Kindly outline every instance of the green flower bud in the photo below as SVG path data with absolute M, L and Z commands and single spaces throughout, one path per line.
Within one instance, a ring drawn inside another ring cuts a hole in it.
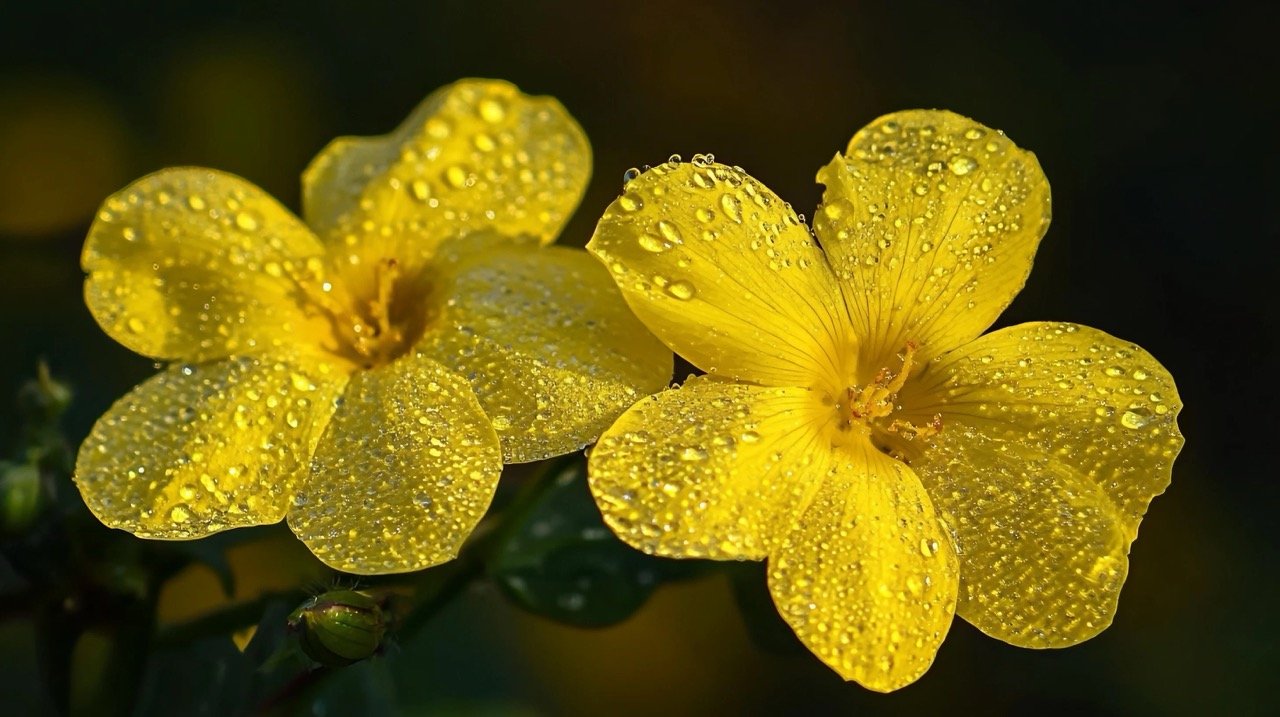
M 315 661 L 328 666 L 347 666 L 376 654 L 382 644 L 386 629 L 384 606 L 381 601 L 361 592 L 349 590 L 334 590 L 309 599 L 296 609 L 288 618 L 288 628 L 295 633 L 304 652 Z
M 45 508 L 47 496 L 37 467 L 27 464 L 14 464 L 0 461 L 0 532 L 11 534 L 22 533 L 33 525 Z

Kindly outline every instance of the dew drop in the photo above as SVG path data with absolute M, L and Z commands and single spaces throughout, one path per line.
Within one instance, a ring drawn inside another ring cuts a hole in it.
M 1122 414 L 1120 421 L 1123 426 L 1130 429 L 1138 429 L 1147 425 L 1151 418 L 1150 412 L 1144 408 L 1131 408 Z
M 920 541 L 920 552 L 925 557 L 931 557 L 935 555 L 938 549 L 939 545 L 936 540 L 929 538 L 925 538 Z
M 467 170 L 460 165 L 451 165 L 445 172 L 445 178 L 449 185 L 456 189 L 465 188 L 468 174 Z
M 478 108 L 481 118 L 490 123 L 497 123 L 502 121 L 506 116 L 506 107 L 501 101 L 495 98 L 486 98 L 479 103 Z
M 626 170 L 623 175 L 623 182 L 624 186 L 628 183 L 634 180 L 640 176 L 641 172 L 639 169 L 633 167 Z
M 692 299 L 696 293 L 694 285 L 689 282 L 681 280 L 677 280 L 668 285 L 666 289 L 667 293 L 676 299 L 684 301 Z
M 665 239 L 673 244 L 679 244 L 683 243 L 683 238 L 677 226 L 670 222 L 663 220 L 658 222 L 658 230 Z
M 638 240 L 638 244 L 645 250 L 654 253 L 661 253 L 671 248 L 671 245 L 660 238 L 650 234 L 644 234 Z
M 709 455 L 705 449 L 695 446 L 690 446 L 683 449 L 680 455 L 681 460 L 692 462 L 699 462 L 707 459 Z
M 260 220 L 253 212 L 247 211 L 238 212 L 235 218 L 236 226 L 245 231 L 250 232 L 258 230 L 261 224 Z
M 409 184 L 409 190 L 414 199 L 421 202 L 426 202 L 431 196 L 431 191 L 430 184 L 426 181 L 422 179 L 416 179 Z
M 644 207 L 643 199 L 637 194 L 632 192 L 626 192 L 619 199 L 619 205 L 625 212 L 633 212 L 638 211 Z
M 969 174 L 978 167 L 978 163 L 973 158 L 963 155 L 959 155 L 949 160 L 948 167 L 952 173 L 958 176 L 963 176 Z
M 720 201 L 721 207 L 727 217 L 736 223 L 742 224 L 742 217 L 741 202 L 737 197 L 727 193 L 722 195 Z
M 435 139 L 443 139 L 448 137 L 451 131 L 451 127 L 447 121 L 439 117 L 432 117 L 425 122 L 424 129 L 427 135 Z

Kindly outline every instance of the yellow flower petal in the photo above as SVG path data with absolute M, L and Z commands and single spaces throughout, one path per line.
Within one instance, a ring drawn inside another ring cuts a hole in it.
M 583 195 L 591 170 L 590 148 L 583 131 L 555 98 L 526 96 L 509 83 L 491 80 L 463 80 L 435 91 L 392 133 L 376 137 L 347 137 L 334 140 L 313 161 L 303 175 L 304 216 L 318 231 L 364 244 L 382 242 L 405 247 L 385 254 L 406 259 L 412 251 L 428 254 L 444 240 L 488 228 L 506 236 L 529 235 L 547 243 L 555 238 Z
M 903 397 L 908 416 L 942 414 L 943 431 L 912 465 L 955 530 L 963 567 L 960 615 L 988 634 L 1022 647 L 1063 647 L 1090 638 L 1110 624 L 1128 567 L 1128 548 L 1151 499 L 1169 485 L 1173 461 L 1184 442 L 1175 422 L 1181 403 L 1171 376 L 1156 360 L 1140 348 L 1096 330 L 1071 324 L 1029 323 L 997 331 L 939 359 Z
M 101 417 L 81 447 L 74 478 L 90 510 L 106 525 L 151 538 L 178 539 L 196 538 L 229 528 L 274 523 L 283 518 L 295 485 L 307 473 L 311 454 L 346 379 L 319 366 L 307 368 L 251 358 L 242 358 L 195 366 L 172 366 L 126 395 Z
M 834 277 L 815 242 L 789 205 L 757 181 L 735 168 L 701 162 L 659 165 L 626 184 L 623 195 L 607 208 L 588 247 L 611 269 L 623 295 L 641 320 L 677 353 L 708 373 L 772 385 L 809 386 L 821 375 L 839 384 L 848 319 Z
M 289 525 L 318 558 L 337 570 L 362 574 L 379 574 L 417 570 L 452 559 L 489 506 L 502 466 L 499 442 L 468 384 L 432 360 L 409 356 L 378 368 L 354 374 L 341 402 L 315 452 L 311 475 L 299 490 L 288 516 Z
M 966 343 L 988 328 L 1023 286 L 1036 248 L 1050 221 L 1050 187 L 1033 154 L 1019 148 L 1004 135 L 951 112 L 915 110 L 886 115 L 855 134 L 846 152 L 818 173 L 818 180 L 827 186 L 814 228 L 844 288 L 857 335 L 865 339 L 859 350 L 859 365 L 872 372 L 888 364 L 909 340 L 919 344 L 921 361 Z
M 83 250 L 82 265 L 86 272 L 85 299 L 92 314 L 107 334 L 133 351 L 156 358 L 198 361 L 235 354 L 280 353 L 307 321 L 295 296 L 299 280 L 317 279 L 323 246 L 299 220 L 261 190 L 239 177 L 207 169 L 174 168 L 141 178 L 105 201 L 90 231 Z
M 811 464 L 827 445 L 820 445 L 811 418 L 817 407 L 811 393 L 805 389 L 761 387 L 696 376 L 680 387 L 643 400 L 618 419 L 594 447 L 589 458 L 589 484 L 607 523 L 619 537 L 638 549 L 663 556 L 726 559 L 763 559 L 779 525 L 785 531 L 794 517 L 789 510 L 818 476 Z
M 949 628 L 954 613 L 958 579 L 958 564 L 944 525 L 938 519 L 920 481 L 907 466 L 858 441 L 846 449 L 829 455 L 832 463 L 820 488 L 795 526 L 770 554 L 769 587 L 780 613 L 808 648 L 839 674 L 875 691 L 892 691 L 915 681 L 928 669 Z
M 533 461 L 575 451 L 592 442 L 620 414 L 642 396 L 664 389 L 672 376 L 673 354 L 644 328 L 621 299 L 606 270 L 584 251 L 555 247 L 540 248 L 536 243 L 472 239 L 450 243 L 439 255 L 440 293 L 449 297 L 442 314 L 429 329 L 418 349 L 469 380 L 500 438 L 506 462 Z

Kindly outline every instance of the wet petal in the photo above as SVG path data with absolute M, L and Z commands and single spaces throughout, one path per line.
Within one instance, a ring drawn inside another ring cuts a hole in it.
M 736 168 L 700 162 L 656 166 L 625 185 L 624 194 L 607 208 L 588 247 L 611 271 L 626 300 L 644 323 L 674 351 L 708 373 L 772 385 L 809 386 L 821 375 L 838 385 L 849 322 L 836 282 L 818 247 L 793 210 L 766 187 Z
M 784 531 L 793 517 L 789 511 L 816 476 L 812 465 L 819 441 L 813 418 L 816 407 L 810 391 L 794 388 L 767 388 L 695 376 L 679 387 L 645 399 L 623 414 L 594 447 L 589 458 L 589 484 L 607 523 L 624 541 L 645 552 L 666 556 L 726 559 L 762 559 L 775 536 L 779 519 Z
M 927 359 L 973 339 L 989 326 L 1024 285 L 1036 248 L 1050 221 L 1050 187 L 1033 154 L 1020 148 L 999 132 L 950 112 L 914 110 L 885 115 L 857 133 L 846 151 L 818 173 L 818 181 L 826 185 L 823 204 L 815 216 L 814 227 L 845 290 L 857 335 L 868 338 L 859 349 L 859 365 L 872 372 L 891 363 L 892 356 L 911 340 L 920 345 L 920 359 Z
M 387 243 L 386 255 L 407 259 L 411 251 L 429 254 L 444 240 L 485 228 L 507 236 L 528 235 L 545 243 L 554 239 L 580 200 L 591 171 L 590 147 L 581 128 L 555 98 L 526 96 L 509 83 L 491 80 L 463 80 L 435 91 L 392 133 L 376 137 L 348 137 L 335 140 L 314 159 L 303 176 L 305 217 L 312 226 L 338 240 L 345 239 L 367 254 L 370 244 Z
M 381 574 L 416 570 L 451 560 L 489 506 L 502 466 L 499 444 L 487 418 L 467 383 L 434 361 L 410 356 L 353 376 L 341 402 L 317 448 L 309 478 L 301 487 L 288 516 L 290 526 L 317 557 L 335 569 L 358 574 Z
M 205 169 L 179 168 L 164 170 L 138 180 L 105 201 L 87 237 L 81 263 L 86 273 L 85 298 L 92 315 L 110 336 L 132 350 L 155 358 L 197 361 L 239 354 L 285 353 L 307 323 L 299 298 L 299 282 L 319 282 L 321 244 L 298 219 L 257 187 L 233 175 Z
M 630 312 L 604 268 L 584 251 L 555 247 L 540 248 L 537 244 L 479 240 L 451 243 L 437 261 L 445 307 L 418 347 L 421 351 L 468 379 L 501 439 L 506 463 L 530 461 L 572 452 L 594 441 L 613 420 L 638 399 L 666 387 L 672 375 L 672 354 Z
M 1127 571 L 1129 547 L 1151 499 L 1169 485 L 1173 461 L 1184 442 L 1175 422 L 1181 403 L 1171 376 L 1156 360 L 1140 348 L 1096 330 L 1071 324 L 1029 323 L 997 331 L 939 359 L 903 397 L 907 417 L 942 414 L 943 431 L 912 463 L 956 533 L 963 567 L 960 615 L 988 634 L 1023 647 L 1060 647 L 1086 640 L 1110 625 Z
M 324 366 L 302 367 L 248 357 L 209 364 L 174 366 L 148 380 L 119 401 L 100 418 L 81 447 L 74 478 L 88 507 L 105 524 L 147 538 L 179 539 L 196 538 L 230 528 L 273 523 L 283 518 L 294 488 L 307 473 L 311 455 L 346 378 Z
M 908 467 L 869 446 L 856 443 L 831 455 L 831 464 L 819 489 L 794 527 L 770 554 L 769 587 L 780 613 L 808 648 L 845 678 L 877 691 L 892 691 L 915 681 L 928 669 L 949 628 L 954 613 L 959 567 L 944 526 L 938 519 L 921 483 Z

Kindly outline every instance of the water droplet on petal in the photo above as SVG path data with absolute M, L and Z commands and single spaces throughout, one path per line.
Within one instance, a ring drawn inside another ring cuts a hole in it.
M 687 281 L 679 280 L 673 282 L 667 286 L 666 291 L 673 297 L 679 300 L 688 300 L 693 298 L 696 293 L 694 285 Z
M 245 231 L 250 232 L 256 231 L 261 226 L 261 219 L 253 212 L 247 210 L 237 213 L 235 220 L 236 226 Z
M 963 155 L 958 155 L 950 160 L 948 167 L 952 173 L 958 176 L 963 176 L 968 174 L 978 167 L 978 163 L 973 158 Z
M 478 108 L 481 118 L 490 123 L 497 123 L 502 121 L 506 115 L 506 108 L 500 99 L 493 98 L 486 98 L 479 103 Z
M 633 212 L 640 210 L 645 206 L 643 200 L 638 194 L 631 192 L 626 192 L 619 199 L 619 204 L 624 211 Z
M 654 253 L 661 253 L 671 248 L 671 245 L 660 238 L 650 234 L 644 234 L 637 240 L 640 246 L 647 251 Z
M 1146 408 L 1131 408 L 1122 414 L 1120 421 L 1123 426 L 1130 429 L 1138 429 L 1144 427 L 1151 420 L 1151 414 Z

